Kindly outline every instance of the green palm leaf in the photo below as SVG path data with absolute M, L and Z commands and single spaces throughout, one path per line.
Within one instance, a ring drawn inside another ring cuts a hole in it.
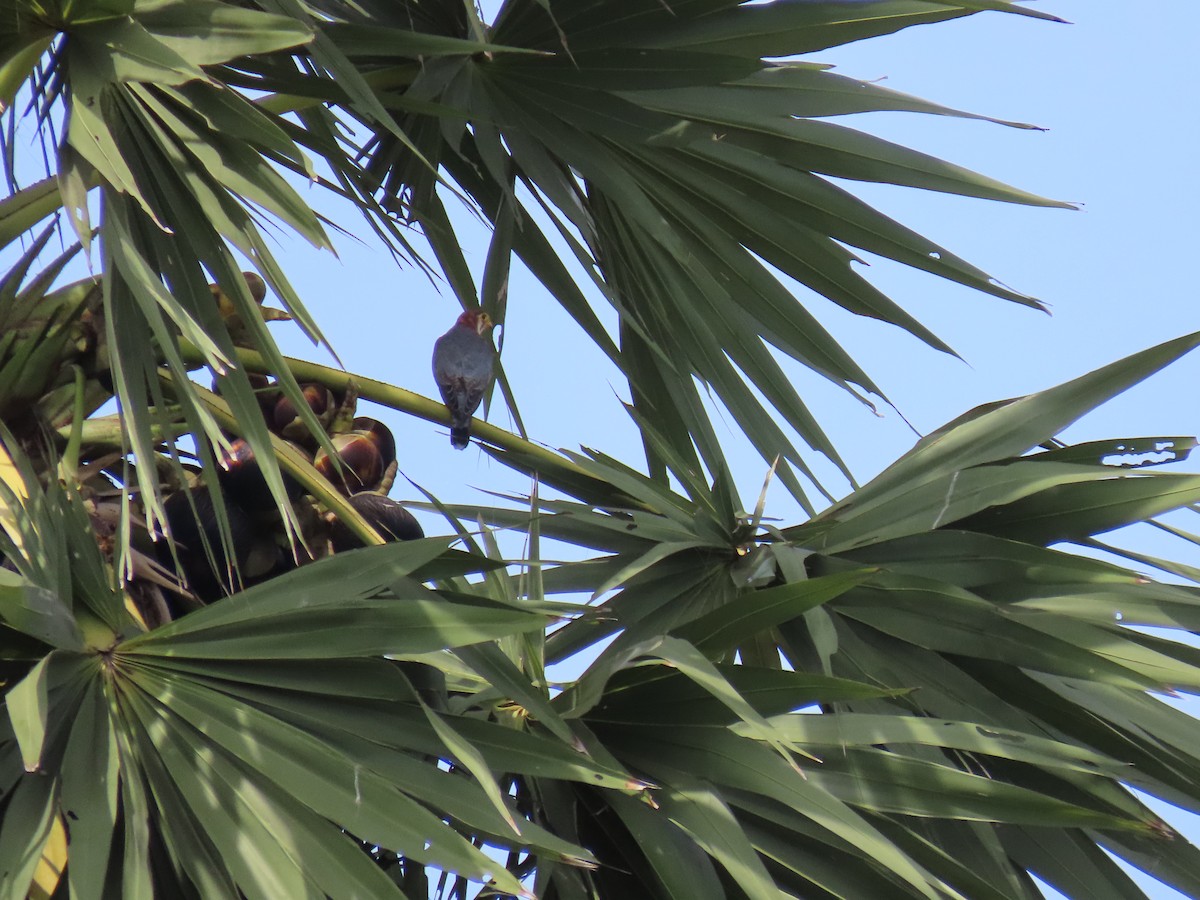
M 1035 14 L 1009 4 L 946 4 L 939 10 L 920 3 L 686 4 L 667 13 L 649 4 L 595 3 L 549 13 L 534 3 L 508 3 L 494 25 L 496 43 L 545 51 L 545 56 L 505 54 L 462 61 L 443 89 L 442 144 L 431 133 L 423 155 L 439 162 L 498 228 L 514 204 L 526 235 L 512 245 L 583 328 L 603 345 L 592 315 L 546 251 L 538 222 L 508 185 L 513 170 L 620 316 L 620 355 L 609 354 L 629 378 L 635 405 L 643 416 L 665 424 L 672 454 L 715 473 L 723 464 L 697 384 L 713 391 L 768 462 L 783 454 L 779 475 L 802 503 L 815 512 L 799 474 L 824 491 L 780 422 L 851 475 L 767 347 L 773 347 L 859 396 L 859 389 L 883 395 L 881 390 L 774 276 L 764 262 L 853 312 L 895 323 L 942 351 L 951 349 L 852 269 L 847 243 L 1020 303 L 1037 305 L 935 243 L 904 228 L 826 180 L 827 176 L 891 183 L 1020 203 L 1063 206 L 828 121 L 828 117 L 873 109 L 898 109 L 954 115 L 960 113 L 833 75 L 807 62 L 764 63 L 763 56 L 784 56 L 987 8 Z M 377 128 L 368 165 L 390 192 L 409 190 L 411 167 L 404 149 Z M 441 206 L 428 187 L 410 197 L 427 232 Z M 646 444 L 651 471 L 664 470 L 663 453 Z

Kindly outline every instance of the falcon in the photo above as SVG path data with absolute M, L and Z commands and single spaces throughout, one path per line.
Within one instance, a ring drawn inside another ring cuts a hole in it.
M 474 310 L 468 310 L 460 315 L 453 327 L 435 342 L 432 361 L 433 375 L 450 416 L 452 446 L 457 449 L 464 449 L 469 441 L 469 423 L 494 377 L 495 350 L 487 333 L 493 324 L 488 314 Z

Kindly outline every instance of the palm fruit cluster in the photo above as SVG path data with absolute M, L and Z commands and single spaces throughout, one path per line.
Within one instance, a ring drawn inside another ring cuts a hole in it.
M 283 478 L 290 523 L 299 523 L 299 540 L 292 541 L 283 515 L 249 444 L 232 433 L 212 466 L 189 461 L 180 441 L 165 433 L 151 459 L 131 459 L 120 415 L 93 417 L 113 396 L 112 375 L 106 353 L 101 281 L 91 277 L 59 289 L 49 288 L 72 254 L 68 252 L 21 286 L 51 233 L 47 229 L 0 284 L 0 450 L 31 461 L 27 480 L 47 483 L 57 478 L 74 485 L 97 541 L 111 561 L 122 515 L 122 487 L 133 488 L 137 469 L 154 465 L 162 494 L 165 523 L 152 522 L 134 509 L 128 547 L 133 572 L 127 590 L 148 625 L 154 626 L 242 588 L 270 579 L 309 561 L 363 546 L 359 535 L 285 472 Z M 301 384 L 302 411 L 271 377 L 249 374 L 267 429 L 291 445 L 293 459 L 304 458 L 385 541 L 423 538 L 421 526 L 403 506 L 387 497 L 397 471 L 396 441 L 388 427 L 376 419 L 356 415 L 357 398 L 353 390 L 336 391 L 317 383 Z M 253 344 L 230 301 L 213 285 L 213 298 L 236 344 Z M 287 313 L 262 306 L 267 286 L 255 273 L 242 273 L 265 321 L 287 319 Z M 58 451 L 78 424 L 85 425 L 73 459 L 54 465 Z M 324 434 L 314 435 L 306 418 L 309 410 Z
M 193 601 L 210 602 L 237 589 L 269 579 L 311 560 L 363 546 L 357 535 L 304 490 L 299 482 L 284 473 L 285 492 L 301 524 L 303 545 L 292 546 L 284 529 L 282 517 L 252 449 L 245 440 L 235 439 L 222 454 L 216 476 L 216 499 L 213 484 L 198 472 L 196 482 L 172 494 L 164 504 L 172 542 L 160 541 L 157 550 L 159 563 L 175 572 Z M 420 524 L 403 506 L 386 496 L 397 474 L 396 442 L 389 428 L 375 418 L 354 416 L 356 399 L 352 391 L 339 394 L 318 383 L 300 384 L 302 397 L 323 429 L 333 453 L 312 433 L 291 399 L 265 376 L 252 378 L 266 424 L 314 466 L 385 541 L 423 538 Z M 229 533 L 221 535 L 217 503 L 222 503 Z

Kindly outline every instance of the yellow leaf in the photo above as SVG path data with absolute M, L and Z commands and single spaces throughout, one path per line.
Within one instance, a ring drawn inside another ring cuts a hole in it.
M 9 492 L 22 499 L 26 498 L 28 494 L 25 484 L 11 456 L 0 439 L 0 479 L 7 487 Z M 16 519 L 17 511 L 10 509 L 4 498 L 0 495 L 0 525 L 7 533 L 17 547 L 22 547 L 20 532 L 16 527 Z
M 17 496 L 24 498 L 28 496 L 23 480 L 15 464 L 4 445 L 0 439 L 0 478 Z
M 58 814 L 53 822 L 50 833 L 34 875 L 28 896 L 29 900 L 49 900 L 57 888 L 63 874 L 67 861 L 67 838 L 62 816 Z

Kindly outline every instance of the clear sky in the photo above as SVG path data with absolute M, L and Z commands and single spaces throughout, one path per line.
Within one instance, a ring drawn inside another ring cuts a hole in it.
M 857 358 L 919 431 L 926 432 L 977 404 L 1051 386 L 1150 345 L 1200 328 L 1197 291 L 1191 272 L 1198 250 L 1194 218 L 1200 202 L 1194 85 L 1200 4 L 1185 1 L 1132 3 L 1056 0 L 1038 5 L 1076 23 L 1066 26 L 991 12 L 809 56 L 837 65 L 837 71 L 955 107 L 1046 127 L 1044 134 L 985 123 L 907 114 L 873 114 L 848 123 L 1035 192 L 1084 205 L 1080 212 L 1027 208 L 872 185 L 854 187 L 859 195 L 1010 285 L 1050 304 L 1052 317 L 880 260 L 867 276 L 959 351 L 966 363 L 938 354 L 894 328 L 851 316 L 815 296 L 808 305 Z M 456 318 L 458 303 L 414 268 L 399 268 L 372 240 L 353 213 L 321 203 L 339 224 L 363 236 L 364 245 L 338 238 L 340 260 L 285 239 L 279 251 L 286 269 L 348 369 L 435 396 L 428 363 L 432 343 Z M 531 437 L 554 447 L 593 446 L 634 465 L 641 463 L 640 444 L 618 401 L 629 398 L 625 384 L 537 284 L 514 262 L 503 357 Z M 395 429 L 403 472 L 446 502 L 492 502 L 475 488 L 527 492 L 529 485 L 475 449 L 451 451 L 445 428 L 384 413 Z M 1067 432 L 1074 439 L 1200 433 L 1195 389 L 1200 380 L 1199 353 L 1114 401 Z M 912 445 L 915 436 L 891 409 L 876 416 L 817 377 L 793 365 L 797 383 L 860 481 L 867 480 Z M 761 458 L 731 435 L 730 457 L 745 503 L 752 507 L 766 470 Z M 326 361 L 289 324 L 272 325 L 285 352 Z M 486 233 L 475 227 L 466 256 L 480 276 L 486 251 Z M 767 512 L 793 522 L 798 512 L 781 489 L 774 488 Z M 1158 550 L 1199 565 L 1185 546 Z M 392 494 L 402 500 L 418 496 L 401 481 Z M 445 531 L 436 520 L 421 515 L 428 532 Z M 1151 887 L 1155 899 L 1182 895 Z M 507 415 L 494 411 L 492 421 L 507 428 Z M 1200 827 L 1182 824 L 1199 843 Z

